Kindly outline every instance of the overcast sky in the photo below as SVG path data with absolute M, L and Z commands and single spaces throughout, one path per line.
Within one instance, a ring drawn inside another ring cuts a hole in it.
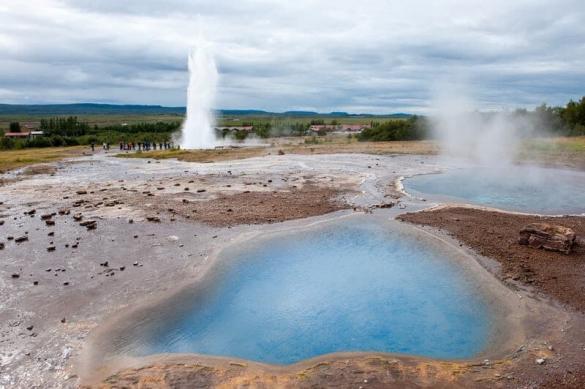
M 188 51 L 200 29 L 212 44 L 220 74 L 217 108 L 256 108 L 276 111 L 299 110 L 366 112 L 428 112 L 434 87 L 465 80 L 482 109 L 532 107 L 541 103 L 562 104 L 585 94 L 585 6 L 582 0 L 465 0 L 361 0 L 311 1 L 225 0 L 1 0 L 0 5 L 0 103 L 49 103 L 94 102 L 152 104 L 184 106 L 186 96 Z

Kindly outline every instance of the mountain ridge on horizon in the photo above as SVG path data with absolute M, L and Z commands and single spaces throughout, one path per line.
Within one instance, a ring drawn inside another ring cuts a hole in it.
M 155 114 L 184 115 L 186 111 L 186 107 L 170 107 L 158 105 L 124 104 L 92 103 L 71 103 L 69 104 L 0 104 L 0 115 L 73 115 L 94 114 L 98 115 L 119 114 Z M 281 112 L 274 112 L 258 109 L 219 109 L 214 111 L 221 115 L 227 116 L 231 115 L 244 116 L 282 116 L 305 117 L 309 116 L 332 117 L 378 117 L 407 118 L 414 115 L 404 113 L 378 114 L 335 112 L 323 113 L 312 111 L 296 110 L 292 110 Z

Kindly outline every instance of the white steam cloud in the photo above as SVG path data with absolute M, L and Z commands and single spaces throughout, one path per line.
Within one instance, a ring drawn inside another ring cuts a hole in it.
M 439 140 L 443 155 L 458 158 L 462 158 L 483 166 L 494 167 L 511 165 L 514 161 L 522 137 L 529 133 L 533 133 L 536 126 L 528 117 L 505 111 L 501 112 L 480 112 L 468 87 L 461 83 L 442 83 L 435 94 L 433 107 L 435 112 L 431 118 L 431 122 L 435 137 Z

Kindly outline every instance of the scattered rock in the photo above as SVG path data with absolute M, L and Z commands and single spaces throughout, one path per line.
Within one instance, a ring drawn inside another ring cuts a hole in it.
M 47 220 L 45 220 L 46 225 L 49 226 L 53 226 L 55 225 L 55 221 L 51 219 Z
M 55 232 L 54 234 L 54 231 L 52 231 L 47 234 L 47 235 L 51 237 L 54 236 Z
M 81 195 L 86 195 L 87 193 L 87 191 L 85 190 L 80 190 L 76 191 L 76 194 Z
M 62 352 L 62 359 L 66 360 L 67 359 L 70 357 L 72 350 L 72 348 L 70 347 L 65 347 Z
M 198 188 L 197 193 L 201 193 L 206 192 L 206 189 L 199 189 Z
M 47 251 L 50 252 L 52 252 L 56 250 L 56 247 L 54 246 L 49 246 L 48 248 L 47 246 Z
M 278 149 L 278 155 L 285 155 L 285 152 L 284 151 L 280 149 L 279 151 Z
M 14 273 L 10 276 L 14 279 L 16 279 L 20 278 L 20 274 L 16 273 Z
M 109 262 L 108 261 L 104 261 L 106 262 L 100 263 L 100 266 L 104 267 L 108 267 L 109 266 Z
M 575 242 L 576 237 L 575 232 L 571 229 L 560 225 L 556 225 L 545 223 L 530 223 L 521 229 L 518 244 L 525 245 L 535 248 L 561 252 L 565 254 L 570 254 L 572 248 Z
M 3 250 L 5 247 L 5 243 L 1 242 L 0 243 L 0 250 Z
M 546 360 L 545 358 L 539 358 L 535 360 L 535 363 L 539 365 L 541 365 L 545 364 Z
M 0 220 L 0 226 L 4 225 L 5 221 L 4 220 Z
M 160 218 L 156 216 L 147 216 L 146 219 L 147 221 L 152 222 L 160 222 Z
M 41 215 L 41 220 L 47 220 L 51 219 L 54 215 L 54 213 L 50 213 L 52 214 L 47 214 Z
M 34 326 L 35 325 L 31 325 L 29 326 L 28 327 L 27 325 L 26 330 L 31 331 L 33 330 Z
M 76 221 L 81 221 L 83 217 L 81 213 L 76 213 L 73 215 L 73 219 Z
M 97 221 L 93 220 L 88 220 L 80 223 L 80 226 L 86 227 L 88 230 L 92 230 L 97 228 Z
M 29 240 L 28 237 L 29 236 L 24 235 L 19 237 L 18 237 L 13 240 L 17 243 L 19 243 L 24 242 Z

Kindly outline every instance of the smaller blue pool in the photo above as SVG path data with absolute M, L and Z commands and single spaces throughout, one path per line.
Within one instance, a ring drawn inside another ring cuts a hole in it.
M 472 168 L 453 169 L 439 174 L 421 175 L 406 179 L 404 183 L 406 191 L 413 194 L 438 200 L 462 202 L 493 207 L 513 211 L 553 215 L 562 214 L 580 214 L 585 213 L 585 173 L 575 171 L 519 166 L 502 169 Z
M 491 334 L 491 319 L 487 305 L 472 281 L 450 257 L 454 253 L 436 241 L 396 222 L 364 222 L 365 218 L 350 218 L 342 222 L 298 233 L 282 235 L 228 252 L 222 267 L 203 290 L 184 293 L 163 304 L 160 310 L 154 310 L 114 340 L 120 352 L 136 356 L 164 353 L 194 353 L 234 357 L 276 364 L 288 364 L 328 353 L 359 351 L 404 353 L 437 358 L 469 358 L 484 350 Z

